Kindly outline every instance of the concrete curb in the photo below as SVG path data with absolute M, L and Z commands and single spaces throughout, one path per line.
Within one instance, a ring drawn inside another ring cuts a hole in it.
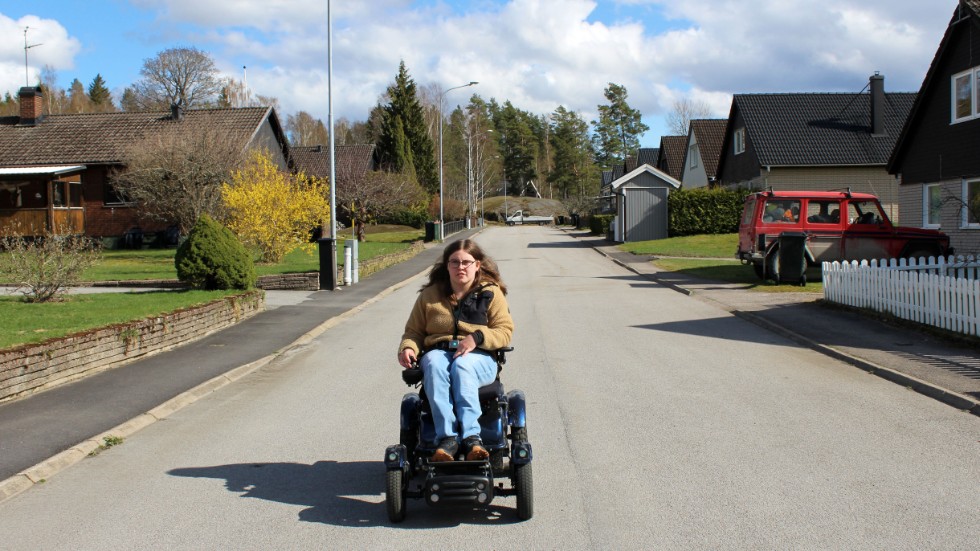
M 82 442 L 0 482 L 0 504 L 5 501 L 45 481 L 52 476 L 102 449 L 106 438 L 126 438 L 192 404 L 216 391 L 257 371 L 284 355 L 311 343 L 315 338 L 412 281 L 430 269 L 426 269 L 387 288 L 355 307 L 329 319 L 303 334 L 291 343 L 270 354 L 252 362 L 232 369 L 179 394 L 156 407 L 111 429 Z
M 738 317 L 823 354 L 854 366 L 869 373 L 898 384 L 960 410 L 980 416 L 980 401 L 957 393 L 917 378 L 846 353 L 815 341 L 779 325 L 773 323 L 753 313 L 739 310 L 728 305 L 707 297 L 702 297 L 718 305 Z M 665 286 L 673 290 L 689 296 L 695 296 L 695 291 L 661 279 L 656 274 L 644 273 L 617 259 L 598 248 L 592 247 L 595 251 L 635 274 Z

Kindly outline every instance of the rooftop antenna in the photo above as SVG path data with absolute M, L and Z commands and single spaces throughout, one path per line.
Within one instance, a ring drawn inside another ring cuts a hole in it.
M 243 103 L 244 103 L 243 107 L 247 107 L 250 106 L 249 98 L 249 94 L 247 84 L 247 67 L 243 64 L 243 90 L 244 96 Z
M 42 45 L 41 43 L 36 44 L 28 45 L 27 40 L 27 34 L 29 27 L 25 27 L 24 32 L 24 41 L 25 63 L 25 86 L 30 86 L 28 70 L 28 49 L 35 47 Z

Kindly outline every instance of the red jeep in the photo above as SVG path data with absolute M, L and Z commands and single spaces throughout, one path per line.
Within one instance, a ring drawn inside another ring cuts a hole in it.
M 751 263 L 760 278 L 780 281 L 779 238 L 784 232 L 802 237 L 805 241 L 803 252 L 807 266 L 819 266 L 823 261 L 942 256 L 953 255 L 948 236 L 936 230 L 893 226 L 876 196 L 864 193 L 817 191 L 755 192 L 746 197 L 739 230 L 739 242 L 736 256 L 744 263 Z

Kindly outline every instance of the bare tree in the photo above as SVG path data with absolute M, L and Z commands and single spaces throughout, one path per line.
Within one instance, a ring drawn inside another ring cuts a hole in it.
M 358 178 L 348 171 L 341 169 L 337 174 L 337 205 L 355 224 L 358 220 L 368 222 L 390 215 L 408 206 L 423 204 L 427 195 L 414 178 L 404 174 L 379 171 L 368 171 Z
M 687 135 L 689 130 L 690 120 L 708 118 L 712 115 L 710 107 L 706 102 L 699 100 L 696 101 L 689 98 L 685 98 L 674 102 L 672 109 L 666 116 L 666 120 L 669 130 L 672 135 Z
M 229 180 L 231 172 L 242 165 L 245 156 L 240 143 L 231 139 L 206 119 L 191 126 L 176 121 L 170 129 L 148 137 L 131 145 L 124 157 L 125 170 L 112 175 L 111 183 L 122 196 L 143 206 L 149 214 L 164 221 L 176 223 L 183 235 L 189 232 L 201 214 L 206 213 L 218 219 L 221 213 L 221 183 Z
M 325 126 L 321 120 L 315 118 L 305 111 L 301 111 L 293 115 L 288 115 L 285 129 L 290 138 L 290 144 L 293 146 L 309 146 L 328 143 L 329 137 Z
M 180 105 L 184 110 L 208 105 L 214 102 L 224 84 L 210 55 L 193 47 L 183 47 L 166 49 L 153 58 L 146 59 L 140 72 L 143 77 L 132 86 L 142 110 L 167 110 L 171 104 Z

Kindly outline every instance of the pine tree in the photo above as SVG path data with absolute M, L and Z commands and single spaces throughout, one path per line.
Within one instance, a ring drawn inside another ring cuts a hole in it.
M 577 112 L 567 110 L 564 106 L 559 106 L 552 116 L 552 128 L 550 140 L 553 147 L 554 165 L 548 176 L 548 181 L 558 186 L 560 195 L 564 198 L 574 195 L 586 195 L 593 188 L 596 181 L 596 171 L 588 124 Z
M 381 126 L 377 144 L 379 157 L 383 166 L 390 170 L 399 172 L 404 169 L 404 153 L 399 151 L 400 145 L 397 140 L 397 129 L 400 123 L 405 140 L 412 153 L 411 160 L 420 184 L 431 193 L 438 193 L 439 183 L 433 143 L 426 127 L 423 108 L 418 98 L 416 84 L 410 76 L 402 60 L 394 84 L 387 89 L 388 104 L 381 107 Z
M 111 93 L 106 86 L 104 80 L 98 73 L 88 87 L 88 97 L 97 112 L 110 112 L 115 110 L 112 100 Z
M 639 111 L 630 107 L 626 100 L 628 95 L 626 88 L 610 82 L 604 93 L 609 105 L 598 105 L 599 121 L 592 121 L 595 133 L 593 139 L 598 164 L 604 169 L 608 169 L 615 165 L 623 163 L 630 151 L 636 150 L 639 146 L 639 137 L 650 128 L 641 122 L 642 115 Z

